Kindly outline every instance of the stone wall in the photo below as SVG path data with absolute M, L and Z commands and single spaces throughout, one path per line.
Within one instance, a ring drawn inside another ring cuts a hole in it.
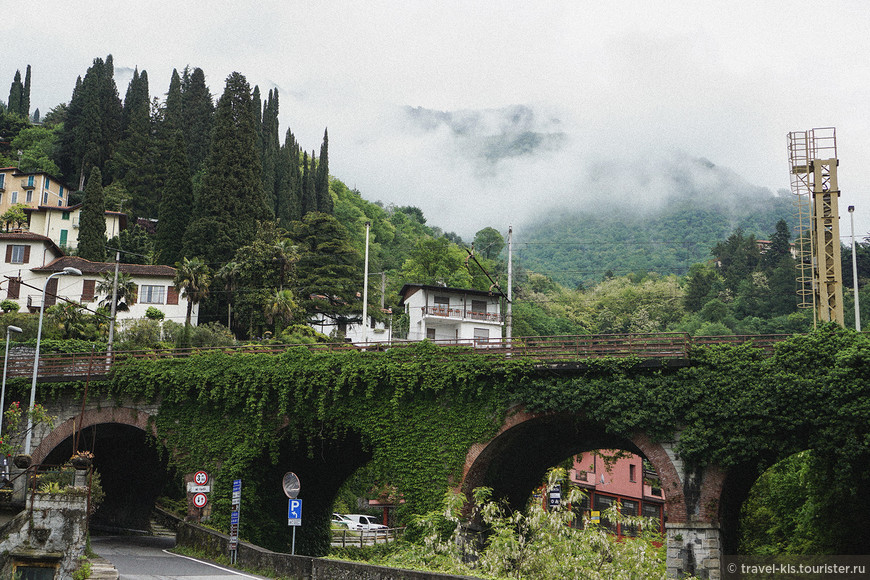
M 714 524 L 694 523 L 680 523 L 674 524 L 666 523 L 667 543 L 667 574 L 669 578 L 679 578 L 687 575 L 691 575 L 710 580 L 719 580 L 721 576 L 721 567 L 720 531 L 718 526 Z
M 293 555 L 273 552 L 244 542 L 238 542 L 238 564 L 249 569 L 268 571 L 277 575 L 295 580 L 438 580 L 461 579 L 474 580 L 468 577 L 384 567 L 352 562 Z M 210 556 L 229 555 L 228 547 L 229 536 L 188 522 L 183 522 L 178 525 L 176 541 L 177 545 L 195 549 Z
M 35 493 L 28 500 L 28 505 L 0 530 L 0 575 L 4 578 L 11 577 L 14 566 L 47 566 L 56 568 L 55 578 L 70 578 L 79 565 L 78 557 L 83 554 L 86 540 L 87 510 L 87 493 L 68 492 L 60 494 Z

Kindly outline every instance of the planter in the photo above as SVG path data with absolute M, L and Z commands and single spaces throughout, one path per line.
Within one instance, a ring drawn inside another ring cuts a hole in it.
M 69 461 L 76 470 L 86 470 L 90 468 L 92 464 L 92 459 L 85 457 L 74 457 Z
M 23 454 L 19 454 L 13 459 L 13 463 L 17 468 L 22 469 L 26 469 L 32 464 L 32 459 L 30 455 Z

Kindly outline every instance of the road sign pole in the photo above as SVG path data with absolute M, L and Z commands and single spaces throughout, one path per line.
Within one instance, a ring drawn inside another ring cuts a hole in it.
M 293 529 L 292 540 L 291 555 L 295 555 L 295 544 L 296 528 L 294 525 Z

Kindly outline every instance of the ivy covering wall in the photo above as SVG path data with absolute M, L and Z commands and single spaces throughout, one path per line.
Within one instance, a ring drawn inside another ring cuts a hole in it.
M 289 533 L 283 519 L 287 509 L 274 478 L 287 468 L 282 462 L 321 464 L 315 483 L 303 478 L 303 497 L 314 498 L 296 549 L 316 555 L 326 551 L 329 513 L 335 490 L 356 468 L 368 462 L 403 495 L 403 513 L 420 513 L 437 508 L 446 487 L 458 481 L 469 446 L 492 438 L 513 406 L 521 404 L 531 411 L 568 411 L 612 434 L 625 437 L 638 430 L 662 440 L 680 432 L 680 453 L 691 465 L 713 463 L 757 477 L 764 468 L 796 452 L 812 448 L 830 474 L 829 502 L 844 502 L 868 490 L 870 477 L 870 344 L 866 336 L 828 325 L 811 334 L 796 336 L 778 346 L 772 357 L 749 345 L 694 349 L 689 367 L 641 369 L 630 359 L 591 361 L 588 369 L 567 375 L 536 367 L 528 360 L 493 356 L 461 347 L 443 348 L 427 343 L 380 352 L 291 349 L 280 355 L 205 353 L 182 359 L 134 359 L 116 369 L 109 381 L 91 386 L 106 397 L 162 399 L 162 408 L 155 421 L 161 439 L 181 473 L 207 468 L 213 475 L 213 524 L 228 529 L 231 480 L 244 478 L 244 537 L 274 549 L 285 549 Z M 849 538 L 831 539 L 846 551 L 868 543 L 867 536 L 853 530 Z M 859 523 L 854 504 L 849 515 L 834 506 L 831 513 Z

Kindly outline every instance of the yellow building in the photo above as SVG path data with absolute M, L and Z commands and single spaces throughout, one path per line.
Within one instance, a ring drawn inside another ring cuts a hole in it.
M 65 207 L 71 190 L 56 178 L 46 172 L 22 172 L 14 167 L 0 168 L 0 214 L 5 213 L 12 205 L 19 204 L 34 208 L 40 206 Z
M 79 225 L 82 203 L 71 206 L 55 207 L 42 205 L 38 207 L 25 209 L 27 220 L 26 231 L 47 237 L 66 251 L 76 250 L 78 242 Z M 106 238 L 110 239 L 116 236 L 127 227 L 127 215 L 119 212 L 105 211 L 106 227 Z

